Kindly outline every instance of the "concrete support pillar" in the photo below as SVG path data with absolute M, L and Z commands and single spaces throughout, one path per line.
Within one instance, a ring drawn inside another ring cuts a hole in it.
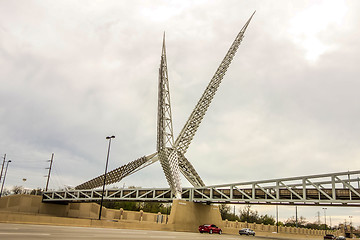
M 198 226 L 204 224 L 215 224 L 223 229 L 223 224 L 218 206 L 210 205 L 199 203 L 190 202 L 183 200 L 176 199 L 173 202 L 171 211 L 169 219 L 169 224 L 173 224 L 177 231 L 197 231 Z
M 144 214 L 143 210 L 140 210 L 140 214 L 139 221 L 143 221 L 143 214 Z
M 123 218 L 123 214 L 124 212 L 123 208 L 120 208 L 120 218 L 118 219 L 122 220 Z

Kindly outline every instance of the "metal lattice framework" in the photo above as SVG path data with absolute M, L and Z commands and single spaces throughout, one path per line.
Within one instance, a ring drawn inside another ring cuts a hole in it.
M 243 39 L 246 30 L 255 12 L 253 14 L 243 27 L 235 39 L 227 53 L 224 58 L 204 92 L 194 109 L 186 123 L 175 142 L 175 147 L 184 155 L 186 152 L 206 112 L 211 102 L 214 97 L 217 90 L 238 48 Z
M 113 170 L 107 173 L 106 182 L 107 186 L 109 184 L 115 183 L 119 181 L 118 179 L 121 179 L 125 177 L 134 173 L 158 160 L 156 154 L 151 154 L 153 155 L 145 156 L 140 158 Z M 102 175 L 96 178 L 95 178 L 77 186 L 76 189 L 92 189 L 101 186 L 104 180 L 104 175 Z
M 182 192 L 182 199 L 196 202 L 217 203 L 248 204 L 254 204 L 313 205 L 346 206 L 360 206 L 360 171 L 349 171 L 336 173 L 296 177 L 238 183 L 188 188 L 184 188 Z M 174 196 L 170 188 L 135 188 L 133 189 L 110 189 L 105 192 L 104 199 L 111 201 L 148 201 L 171 202 Z M 74 190 L 47 192 L 43 193 L 43 202 L 67 202 L 90 201 L 97 201 L 101 199 L 102 189 L 94 190 Z
M 174 142 L 172 122 L 170 98 L 170 92 L 167 68 L 165 42 L 165 36 L 164 34 L 159 73 L 158 104 L 157 145 L 157 152 L 148 156 L 145 156 L 109 172 L 109 177 L 106 178 L 106 185 L 118 182 L 124 178 L 159 160 L 164 172 L 172 193 L 177 199 L 182 197 L 182 191 L 179 172 L 181 172 L 190 183 L 195 187 L 201 187 L 206 186 L 192 165 L 185 156 L 188 148 L 213 98 L 237 50 L 243 39 L 246 30 L 255 12 L 254 12 L 238 34 L 197 104 L 175 142 Z M 92 189 L 103 185 L 104 179 L 104 174 L 79 185 L 75 189 Z
M 158 117 L 157 140 L 157 149 L 158 155 L 163 171 L 165 174 L 168 183 L 171 189 L 175 194 L 177 198 L 181 198 L 181 187 L 179 165 L 179 158 L 177 154 L 176 150 L 174 150 L 174 142 L 170 98 L 170 91 L 168 77 L 165 43 L 165 35 L 164 33 L 162 52 L 161 61 L 159 71 L 158 104 Z

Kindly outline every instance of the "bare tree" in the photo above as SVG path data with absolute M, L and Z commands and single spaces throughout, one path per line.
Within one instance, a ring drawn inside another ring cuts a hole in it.
M 285 221 L 285 226 L 290 226 L 295 227 L 296 225 L 296 218 L 293 216 L 289 218 Z M 306 218 L 302 216 L 300 216 L 297 221 L 297 226 L 300 227 L 304 227 L 307 223 Z
M 239 210 L 240 216 L 240 221 L 245 222 L 245 221 L 249 223 L 257 223 L 259 219 L 259 216 L 258 211 L 254 210 L 251 209 L 251 205 L 248 205 L 242 209 Z
M 24 187 L 22 186 L 14 186 L 12 190 L 13 194 L 22 194 L 24 191 Z

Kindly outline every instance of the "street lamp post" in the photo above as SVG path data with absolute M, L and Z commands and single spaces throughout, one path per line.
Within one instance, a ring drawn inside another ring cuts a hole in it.
M 326 225 L 326 212 L 327 208 L 321 208 L 324 210 L 325 224 L 324 228 L 325 230 L 325 235 L 326 233 L 327 228 Z
M 116 137 L 114 136 L 109 136 L 105 138 L 109 140 L 108 150 L 107 153 L 107 157 L 105 169 L 103 185 L 101 200 L 99 215 L 99 218 L 97 219 L 101 220 L 101 216 L 102 210 L 103 200 L 105 188 L 106 179 L 108 163 L 110 150 L 111 140 Z
M 4 176 L 2 183 L 2 185 L 0 193 L 0 199 L 1 197 L 3 192 L 4 182 L 5 184 L 6 175 L 9 163 L 12 161 L 10 160 L 8 160 L 7 163 L 5 171 Z
M 353 237 L 352 230 L 352 217 L 354 216 L 349 216 L 350 220 L 350 237 L 352 238 Z

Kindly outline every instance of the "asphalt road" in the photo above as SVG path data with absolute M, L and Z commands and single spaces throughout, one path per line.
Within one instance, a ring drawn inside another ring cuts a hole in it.
M 236 236 L 212 234 L 189 233 L 181 232 L 152 231 L 146 230 L 117 229 L 101 228 L 74 227 L 60 226 L 40 225 L 18 224 L 14 224 L 0 223 L 0 239 L 22 240 L 35 239 L 33 240 L 46 239 L 59 239 L 63 240 L 78 239 L 129 239 L 134 240 L 141 239 L 227 239 L 227 240 L 240 238 Z
M 176 232 L 175 232 L 140 230 L 122 229 L 98 228 L 76 227 L 61 226 L 41 225 L 20 224 L 0 223 L 0 240 L 31 240 L 48 239 L 55 240 L 59 239 L 63 240 L 80 239 L 129 239 L 134 240 L 153 239 L 151 240 L 158 239 L 212 239 L 216 240 L 220 239 L 229 240 L 249 240 L 262 239 L 259 237 L 245 236 L 235 235 L 217 234 Z

